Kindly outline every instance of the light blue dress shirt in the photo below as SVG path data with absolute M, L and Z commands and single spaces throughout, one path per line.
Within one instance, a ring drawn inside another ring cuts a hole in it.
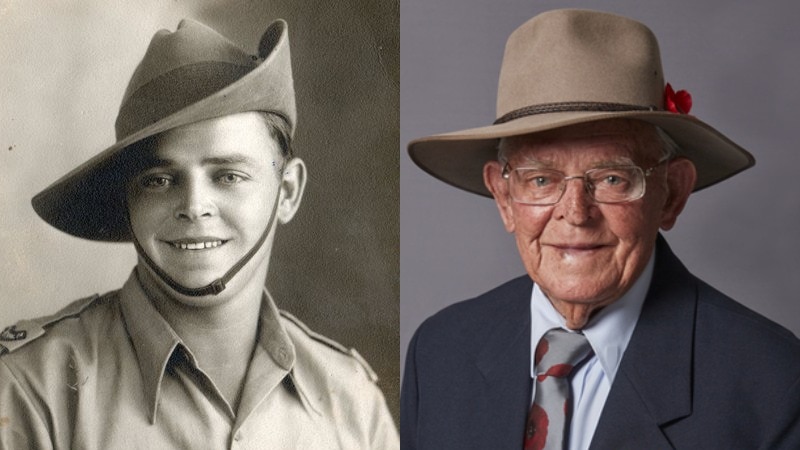
M 568 450 L 583 450 L 588 449 L 619 365 L 637 322 L 652 278 L 655 256 L 652 255 L 641 276 L 624 296 L 599 311 L 588 323 L 582 331 L 587 338 L 594 352 L 590 359 L 578 368 L 572 376 L 571 385 L 574 406 L 568 441 Z M 568 330 L 565 319 L 557 312 L 538 285 L 534 284 L 531 300 L 531 349 L 535 349 L 542 336 L 550 329 L 561 328 Z M 532 351 L 531 353 L 531 375 L 534 392 L 535 390 L 535 370 Z

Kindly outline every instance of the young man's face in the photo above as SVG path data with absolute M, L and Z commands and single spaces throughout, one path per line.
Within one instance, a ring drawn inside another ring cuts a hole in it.
M 275 212 L 277 216 L 273 226 L 290 219 L 299 204 L 304 176 L 302 162 L 296 159 L 286 163 L 275 139 L 258 113 L 241 113 L 182 126 L 163 133 L 155 139 L 144 169 L 133 177 L 128 186 L 128 200 L 131 228 L 142 248 L 155 264 L 181 285 L 191 288 L 202 287 L 221 277 L 255 246 L 268 225 L 276 201 L 280 202 Z M 255 277 L 263 283 L 270 252 L 273 232 L 262 248 L 234 278 L 228 286 L 240 286 Z

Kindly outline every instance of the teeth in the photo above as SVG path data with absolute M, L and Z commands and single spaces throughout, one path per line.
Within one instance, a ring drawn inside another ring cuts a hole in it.
M 216 241 L 203 242 L 189 243 L 173 243 L 173 246 L 180 249 L 187 250 L 197 250 L 210 248 L 214 248 L 223 244 L 221 240 Z

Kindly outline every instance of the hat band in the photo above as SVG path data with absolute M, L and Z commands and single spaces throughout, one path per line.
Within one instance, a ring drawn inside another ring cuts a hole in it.
M 644 107 L 646 106 L 616 103 L 592 102 L 564 102 L 540 104 L 529 106 L 514 110 L 502 116 L 493 122 L 494 125 L 502 124 L 522 117 L 547 113 L 570 112 L 614 112 L 637 111 L 655 111 L 659 108 L 655 106 Z
M 120 108 L 115 125 L 117 139 L 121 139 L 143 129 L 176 112 L 213 95 L 240 79 L 253 70 L 255 66 L 245 66 L 224 62 L 210 61 L 190 64 L 170 71 L 159 76 L 138 87 L 132 93 L 127 93 Z

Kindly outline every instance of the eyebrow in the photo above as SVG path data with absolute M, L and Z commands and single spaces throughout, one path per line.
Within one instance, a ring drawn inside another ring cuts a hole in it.
M 632 158 L 626 156 L 622 157 L 619 157 L 606 161 L 601 162 L 597 167 L 599 168 L 619 166 L 623 166 L 636 165 Z
M 241 164 L 254 166 L 258 164 L 255 159 L 248 156 L 237 154 L 217 156 L 202 159 L 200 163 L 203 166 L 213 166 L 233 164 Z M 144 165 L 146 168 L 163 167 L 170 167 L 178 165 L 175 160 L 164 158 L 150 158 L 145 161 Z
M 520 167 L 533 168 L 538 168 L 551 169 L 555 166 L 550 162 L 542 161 L 535 159 L 531 157 L 526 156 L 520 159 Z
M 605 168 L 619 166 L 637 165 L 630 157 L 624 156 L 620 156 L 609 160 L 607 160 L 598 162 L 593 168 Z M 531 157 L 524 157 L 520 167 L 550 169 L 554 169 L 555 165 L 551 162 L 547 161 L 541 161 Z
M 201 165 L 216 165 L 235 164 L 256 165 L 256 159 L 243 155 L 239 155 L 235 155 L 216 157 L 206 158 L 201 161 Z

